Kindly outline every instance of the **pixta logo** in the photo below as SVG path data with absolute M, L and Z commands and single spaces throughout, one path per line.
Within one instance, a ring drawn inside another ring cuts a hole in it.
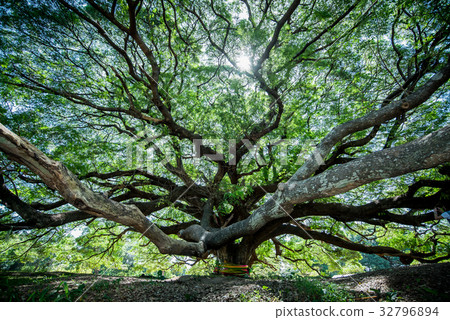
M 151 172 L 155 165 L 161 165 L 163 166 L 170 162 L 175 156 L 175 152 L 171 145 L 170 136 L 155 135 L 153 132 L 144 130 L 136 133 L 131 141 L 127 145 L 126 152 L 127 166 L 140 169 L 145 169 Z
M 222 139 L 193 139 L 193 146 L 194 150 L 193 157 L 196 158 L 206 157 L 214 161 L 224 161 L 231 165 L 236 165 L 238 157 L 242 165 L 254 160 L 258 165 L 263 166 L 268 164 L 265 155 L 267 156 L 270 153 L 276 154 L 278 160 L 281 165 L 285 165 L 292 163 L 295 165 L 300 165 L 306 160 L 308 156 L 318 165 L 323 165 L 324 161 L 318 150 L 314 141 L 309 139 L 301 141 L 292 139 L 262 140 L 255 144 L 248 139 L 240 139 L 242 140 L 230 139 L 225 141 Z M 215 150 L 215 153 L 206 153 L 204 146 L 207 146 L 209 150 Z M 245 154 L 246 156 L 240 159 L 240 154 Z M 240 151 L 245 148 L 245 152 Z
M 253 161 L 259 166 L 265 166 L 269 164 L 269 158 L 276 156 L 277 162 L 281 165 L 289 165 L 287 164 L 299 165 L 303 164 L 308 158 L 312 161 L 319 165 L 325 164 L 318 150 L 314 141 L 310 140 L 283 139 L 273 140 L 263 139 L 257 143 L 253 143 L 248 139 L 230 139 L 226 140 L 222 139 L 193 139 L 191 148 L 185 148 L 181 150 L 174 148 L 173 142 L 171 137 L 159 135 L 155 135 L 150 132 L 142 131 L 135 135 L 134 140 L 127 146 L 127 165 L 150 171 L 155 165 L 164 166 L 173 161 L 178 157 L 195 162 L 201 161 L 201 159 L 208 159 L 215 162 L 219 161 L 224 162 L 230 165 L 236 165 L 239 160 L 239 165 L 248 165 Z

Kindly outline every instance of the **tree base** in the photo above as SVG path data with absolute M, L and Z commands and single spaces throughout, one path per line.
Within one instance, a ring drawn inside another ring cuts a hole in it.
M 228 276 L 249 277 L 250 277 L 250 267 L 247 265 L 239 265 L 227 263 L 219 265 L 214 268 L 214 274 Z

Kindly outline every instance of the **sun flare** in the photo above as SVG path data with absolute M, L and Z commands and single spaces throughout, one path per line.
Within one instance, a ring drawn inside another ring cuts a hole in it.
M 237 65 L 240 70 L 245 71 L 250 71 L 251 69 L 251 63 L 250 59 L 247 55 L 243 54 L 241 54 L 237 59 Z

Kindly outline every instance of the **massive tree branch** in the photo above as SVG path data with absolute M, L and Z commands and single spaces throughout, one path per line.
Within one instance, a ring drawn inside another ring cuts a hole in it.
M 218 231 L 206 234 L 206 243 L 209 248 L 219 247 L 233 239 L 254 233 L 271 221 L 285 217 L 292 212 L 294 205 L 315 199 L 328 197 L 340 194 L 371 182 L 437 166 L 438 165 L 450 161 L 450 125 L 431 134 L 401 146 L 385 150 L 379 151 L 351 162 L 336 167 L 318 175 L 302 181 L 291 181 L 285 184 L 264 204 L 260 207 L 248 218 Z
M 378 110 L 373 111 L 362 117 L 349 121 L 334 128 L 331 131 L 317 146 L 317 147 L 301 168 L 294 174 L 290 181 L 300 181 L 309 177 L 319 168 L 321 163 L 318 159 L 325 159 L 335 144 L 339 142 L 345 137 L 353 133 L 367 129 L 381 124 L 400 115 L 406 111 L 414 109 L 430 98 L 432 94 L 450 78 L 450 61 L 445 66 L 421 87 L 409 95 L 405 99 L 398 101 L 394 101 L 384 106 Z
M 128 226 L 141 233 L 148 238 L 157 246 L 161 253 L 168 253 L 193 256 L 203 255 L 204 247 L 202 243 L 189 243 L 185 241 L 170 238 L 150 221 L 145 216 L 136 206 L 119 203 L 107 198 L 103 194 L 95 193 L 84 185 L 62 164 L 49 158 L 38 149 L 26 140 L 16 135 L 4 126 L 0 124 L 0 150 L 5 153 L 7 157 L 27 167 L 41 178 L 44 183 L 50 188 L 58 191 L 61 196 L 69 203 L 81 210 L 95 217 L 101 217 Z
M 437 166 L 450 160 L 450 126 L 445 127 L 429 135 L 398 147 L 377 152 L 353 161 L 338 166 L 311 178 L 307 179 L 311 174 L 319 168 L 320 162 L 316 160 L 318 155 L 323 158 L 330 152 L 333 145 L 349 134 L 378 125 L 402 113 L 407 109 L 415 108 L 425 101 L 443 84 L 450 78 L 450 62 L 436 74 L 421 87 L 402 101 L 396 101 L 389 104 L 360 118 L 345 123 L 333 129 L 322 141 L 311 156 L 286 184 L 280 184 L 277 192 L 248 218 L 216 232 L 209 233 L 206 237 L 208 247 L 218 247 L 233 239 L 254 233 L 270 221 L 284 217 L 292 211 L 294 205 L 315 199 L 337 195 L 371 182 Z
M 81 211 L 73 211 L 54 214 L 48 214 L 41 212 L 23 201 L 9 190 L 4 183 L 3 176 L 0 175 L 0 202 L 17 213 L 20 217 L 24 219 L 24 223 L 14 223 L 10 225 L 2 225 L 2 229 L 6 230 L 10 229 L 14 230 L 17 226 L 20 229 L 30 229 L 34 228 L 38 229 L 43 228 L 54 227 L 66 224 L 72 222 L 86 219 L 93 216 Z
M 410 264 L 414 258 L 415 259 L 421 262 L 436 262 L 447 259 L 448 256 L 430 260 L 425 259 L 435 252 L 429 253 L 413 252 L 407 253 L 391 247 L 385 246 L 369 246 L 359 243 L 358 243 L 329 234 L 308 229 L 305 225 L 301 227 L 287 224 L 281 226 L 270 235 L 273 237 L 283 234 L 290 234 L 298 236 L 304 239 L 308 239 L 322 241 L 329 244 L 335 245 L 339 247 L 360 252 L 380 255 L 381 256 L 393 256 L 400 257 L 402 261 L 408 261 Z

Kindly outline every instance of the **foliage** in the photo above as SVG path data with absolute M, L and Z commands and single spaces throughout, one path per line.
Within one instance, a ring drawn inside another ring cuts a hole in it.
M 304 297 L 305 301 L 316 301 L 339 302 L 352 301 L 353 297 L 349 292 L 332 283 L 325 284 L 317 280 L 305 278 L 300 276 L 295 278 L 296 286 L 301 296 Z
M 418 103 L 414 100 L 434 75 L 448 66 L 450 7 L 445 1 L 346 1 L 281 2 L 217 1 L 93 1 L 38 0 L 15 3 L 0 0 L 0 123 L 32 144 L 50 158 L 64 164 L 77 182 L 56 189 L 45 181 L 28 159 L 20 159 L 5 151 L 5 135 L 0 136 L 0 173 L 2 189 L 0 196 L 0 270 L 36 272 L 61 270 L 109 275 L 143 275 L 162 278 L 188 273 L 198 275 L 211 274 L 215 258 L 252 266 L 254 276 L 265 276 L 277 269 L 281 274 L 298 273 L 328 277 L 397 265 L 398 261 L 439 262 L 450 258 L 450 244 L 447 221 L 435 221 L 430 208 L 450 206 L 449 166 L 444 160 L 420 171 L 416 160 L 401 172 L 369 179 L 370 174 L 397 167 L 397 159 L 383 158 L 386 152 L 448 128 L 450 107 L 448 86 L 444 81 Z M 415 106 L 382 119 L 374 116 L 366 126 L 353 125 L 348 134 L 334 141 L 318 165 L 307 157 L 328 144 L 339 127 L 406 101 Z M 339 183 L 325 177 L 320 187 L 328 189 L 310 199 L 286 199 L 283 187 L 290 182 L 302 183 L 306 195 L 314 193 L 312 179 L 340 170 L 345 173 Z M 311 299 L 346 299 L 332 289 L 299 280 Z M 380 155 L 379 166 L 360 175 L 346 167 Z M 32 299 L 69 299 L 66 285 Z M 204 236 L 193 239 L 186 230 L 192 225 L 201 226 Z M 103 212 L 93 194 L 120 210 Z M 281 200 L 286 214 L 271 211 L 270 199 Z M 137 208 L 139 219 L 128 222 L 123 208 Z M 357 176 L 356 186 L 340 191 L 340 184 Z M 92 195 L 69 189 L 80 185 L 90 188 Z M 291 180 L 303 170 L 312 169 L 298 181 Z M 197 246 L 205 252 L 177 249 Z M 254 231 L 252 221 L 264 221 Z M 157 237 L 148 235 L 156 229 L 161 231 Z M 215 239 L 229 239 L 218 244 Z
M 34 276 L 29 278 L 21 276 L 10 276 L 7 274 L 2 274 L 0 278 L 0 286 L 2 294 L 0 296 L 0 301 L 16 301 L 39 302 L 68 302 L 77 300 L 84 293 L 86 285 L 82 283 L 74 287 L 69 285 L 66 281 L 60 281 L 56 286 L 55 281 L 65 277 L 64 275 L 54 275 L 46 274 L 45 276 L 39 277 Z M 24 297 L 22 292 L 18 291 L 18 287 L 24 284 L 36 288 Z

